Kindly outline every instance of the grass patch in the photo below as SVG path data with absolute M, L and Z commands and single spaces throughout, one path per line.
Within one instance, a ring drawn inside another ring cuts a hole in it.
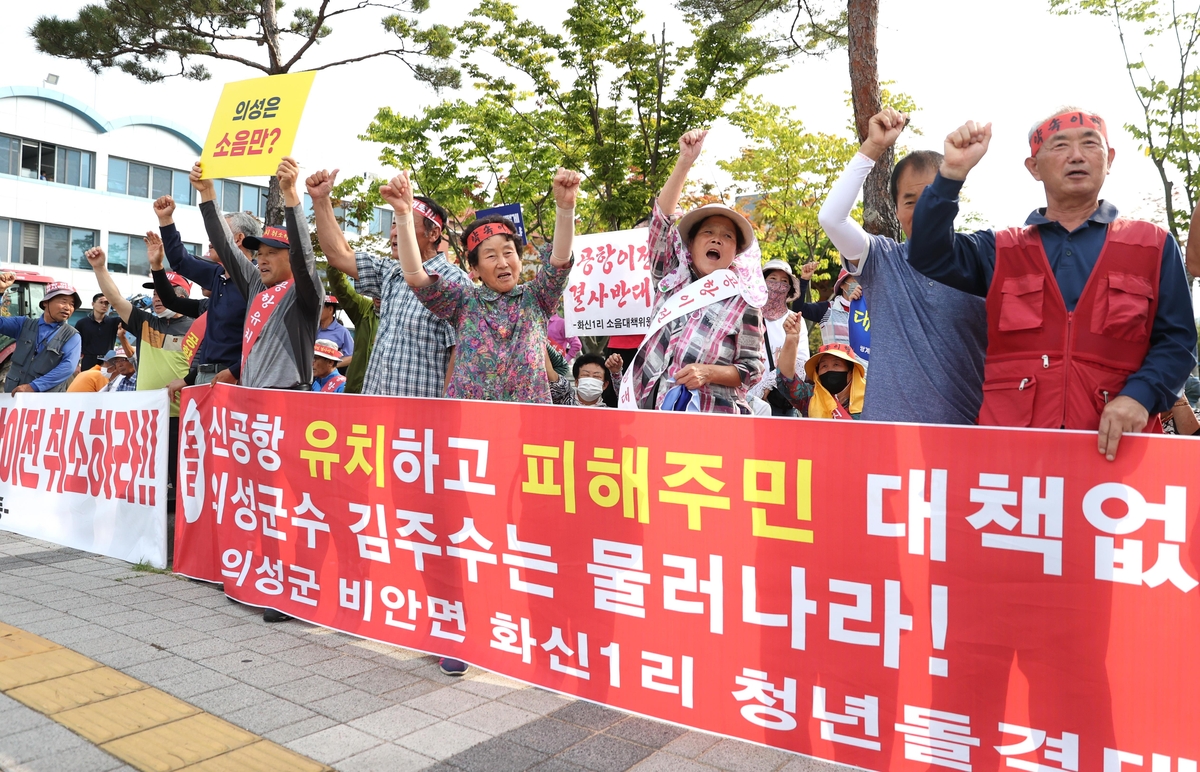
M 172 571 L 168 569 L 162 569 L 154 567 L 144 560 L 132 566 L 132 570 L 136 572 L 172 575 Z

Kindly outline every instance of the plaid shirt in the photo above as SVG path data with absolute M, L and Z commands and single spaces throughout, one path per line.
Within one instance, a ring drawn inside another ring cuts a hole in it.
M 750 413 L 746 398 L 746 388 L 758 382 L 765 368 L 763 349 L 762 316 L 760 310 L 747 304 L 741 296 L 734 296 L 676 318 L 643 343 L 631 366 L 635 399 L 639 409 L 660 409 L 664 398 L 674 383 L 669 377 L 688 364 L 696 363 L 734 366 L 740 373 L 742 385 L 736 388 L 711 383 L 698 391 L 700 412 L 727 413 Z M 659 289 L 652 312 L 652 318 L 672 296 L 686 285 L 683 281 L 670 291 L 662 291 L 661 279 L 678 271 L 685 260 L 685 249 L 675 224 L 677 217 L 664 215 L 655 201 L 648 236 L 652 277 Z
M 417 298 L 407 284 L 398 261 L 356 253 L 358 276 L 355 289 L 362 295 L 381 298 L 379 326 L 362 387 L 362 394 L 422 397 L 442 397 L 451 348 L 456 344 L 456 334 L 451 323 L 436 318 Z M 423 264 L 428 273 L 450 281 L 469 282 L 466 274 L 448 262 L 444 254 L 439 254 Z
M 136 372 L 131 375 L 124 377 L 113 391 L 118 392 L 136 391 L 137 381 L 137 374 Z

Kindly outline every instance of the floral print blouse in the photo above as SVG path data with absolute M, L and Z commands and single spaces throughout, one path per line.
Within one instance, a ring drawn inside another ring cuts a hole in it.
M 547 248 L 541 256 L 542 266 L 534 278 L 503 295 L 483 285 L 442 281 L 437 275 L 433 284 L 413 290 L 416 296 L 434 316 L 449 321 L 456 329 L 458 339 L 454 369 L 445 395 L 452 398 L 551 404 L 551 392 L 545 368 L 548 320 L 554 313 L 569 277 L 571 262 L 559 269 L 550 263 L 551 250 Z

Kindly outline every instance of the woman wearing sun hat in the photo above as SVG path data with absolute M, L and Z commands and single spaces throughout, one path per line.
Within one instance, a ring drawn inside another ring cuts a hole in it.
M 680 138 L 680 152 L 676 165 L 655 202 L 649 226 L 651 269 L 657 288 L 650 330 L 627 370 L 621 387 L 620 406 L 627 409 L 659 409 L 748 414 L 747 390 L 761 378 L 764 368 L 761 308 L 768 298 L 761 268 L 761 254 L 750 223 L 743 215 L 722 204 L 708 204 L 678 217 L 676 210 L 689 171 L 699 156 L 707 131 L 693 130 Z

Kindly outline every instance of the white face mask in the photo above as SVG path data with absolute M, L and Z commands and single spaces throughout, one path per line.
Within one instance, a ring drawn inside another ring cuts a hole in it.
M 156 316 L 163 319 L 170 319 L 177 315 L 176 313 L 169 309 L 165 308 L 160 312 L 156 312 Z
M 576 390 L 580 398 L 589 402 L 593 401 L 600 397 L 604 389 L 604 381 L 600 379 L 582 377 L 577 381 Z
M 110 377 L 111 373 L 110 369 L 106 367 L 101 367 L 100 372 L 106 379 Z

